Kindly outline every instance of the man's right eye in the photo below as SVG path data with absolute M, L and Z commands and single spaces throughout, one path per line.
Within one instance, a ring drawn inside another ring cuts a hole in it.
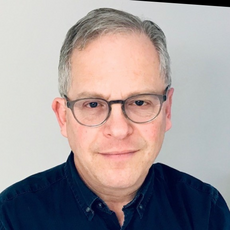
M 99 100 L 88 100 L 84 101 L 81 105 L 81 108 L 89 109 L 93 109 L 98 108 L 96 109 L 101 109 L 106 107 L 106 105 L 103 101 Z
M 87 106 L 91 108 L 96 108 L 98 106 L 98 102 L 90 102 L 90 104 L 89 102 Z
M 142 100 L 137 100 L 136 102 L 135 100 L 135 105 L 140 106 L 144 105 L 145 102 Z

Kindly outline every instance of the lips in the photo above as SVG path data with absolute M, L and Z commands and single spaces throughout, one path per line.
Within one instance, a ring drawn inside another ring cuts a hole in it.
M 115 151 L 103 152 L 99 152 L 99 154 L 106 156 L 117 156 L 128 155 L 133 154 L 139 150 L 125 150 L 123 151 Z

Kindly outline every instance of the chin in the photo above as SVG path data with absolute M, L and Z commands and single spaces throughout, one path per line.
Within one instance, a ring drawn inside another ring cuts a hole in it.
M 116 189 L 125 189 L 130 188 L 139 184 L 141 179 L 140 180 L 141 176 L 139 175 L 133 176 L 135 175 L 133 172 L 129 172 L 126 170 L 116 170 L 113 172 L 108 172 L 103 175 L 102 176 L 101 181 L 104 186 L 109 187 Z

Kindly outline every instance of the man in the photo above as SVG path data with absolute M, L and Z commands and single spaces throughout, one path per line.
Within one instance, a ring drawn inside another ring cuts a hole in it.
M 59 68 L 59 89 L 61 97 L 54 99 L 52 106 L 60 126 L 62 135 L 68 139 L 71 151 L 66 163 L 46 171 L 34 175 L 17 183 L 3 191 L 0 198 L 0 230 L 21 229 L 25 230 L 94 229 L 107 229 L 114 230 L 118 229 L 147 230 L 154 229 L 187 230 L 194 229 L 201 230 L 212 229 L 225 230 L 230 229 L 230 213 L 226 203 L 220 193 L 213 187 L 193 177 L 162 164 L 153 164 L 161 148 L 165 134 L 171 127 L 171 110 L 172 98 L 174 90 L 171 86 L 170 67 L 170 60 L 167 50 L 165 36 L 161 29 L 151 21 L 142 21 L 138 18 L 128 13 L 112 9 L 103 8 L 92 11 L 83 18 L 69 30 L 61 50 Z

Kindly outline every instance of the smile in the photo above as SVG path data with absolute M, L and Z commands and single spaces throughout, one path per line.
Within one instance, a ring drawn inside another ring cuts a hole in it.
M 104 157 L 114 159 L 125 159 L 130 157 L 134 155 L 137 151 L 138 150 L 127 150 L 125 151 L 121 151 L 105 152 L 100 152 L 99 154 L 103 156 Z

